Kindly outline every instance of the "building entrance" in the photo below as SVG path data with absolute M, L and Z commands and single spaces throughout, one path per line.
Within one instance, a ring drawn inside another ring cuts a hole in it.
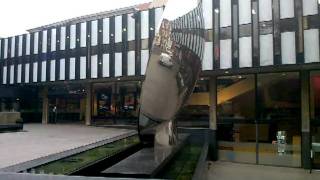
M 313 155 L 313 168 L 315 168 L 320 169 L 320 72 L 312 72 L 310 78 L 311 79 L 310 84 L 310 98 L 311 110 L 310 108 L 311 116 L 311 139 Z
M 135 125 L 137 121 L 139 105 L 140 86 L 140 82 L 130 81 L 132 82 L 123 82 L 101 83 L 97 83 L 93 85 L 93 102 L 92 106 L 94 123 L 104 125 L 114 124 L 118 124 Z
M 68 85 L 64 86 L 59 86 L 51 87 L 48 89 L 49 109 L 49 123 L 79 123 L 84 124 L 85 112 L 85 94 L 86 94 L 85 90 L 82 86 L 78 85 Z
M 301 167 L 301 148 L 300 89 L 299 73 L 281 73 L 263 74 L 243 75 L 218 77 L 217 82 L 217 100 L 218 136 L 219 156 L 220 160 L 250 163 L 275 165 L 297 167 Z

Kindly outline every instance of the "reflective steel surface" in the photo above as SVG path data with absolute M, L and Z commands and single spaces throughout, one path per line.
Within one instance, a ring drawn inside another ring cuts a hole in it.
M 202 5 L 200 0 L 169 0 L 164 11 L 161 23 L 156 29 L 156 33 L 146 71 L 145 80 L 142 85 L 140 117 L 139 122 L 140 134 L 153 129 L 156 143 L 163 144 L 174 144 L 175 138 L 174 134 L 175 124 L 174 120 L 177 113 L 187 100 L 192 93 L 200 72 L 204 46 L 204 24 L 202 10 Z

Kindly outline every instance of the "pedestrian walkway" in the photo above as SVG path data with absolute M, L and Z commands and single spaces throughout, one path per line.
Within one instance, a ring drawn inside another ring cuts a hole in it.
M 236 163 L 226 162 L 216 161 L 218 162 L 209 162 L 208 169 L 208 180 L 219 180 L 320 180 L 320 172 L 314 172 L 310 175 L 309 170 L 306 170 L 299 168 L 275 167 L 273 166 L 253 165 Z
M 127 133 L 133 130 L 111 128 L 95 127 L 88 126 L 76 124 L 52 124 L 48 125 L 36 124 L 25 124 L 23 132 L 0 133 L 0 169 L 6 167 L 28 161 L 38 158 L 61 152 L 107 139 Z

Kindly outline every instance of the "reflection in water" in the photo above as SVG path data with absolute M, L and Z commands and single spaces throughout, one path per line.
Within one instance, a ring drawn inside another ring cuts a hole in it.
M 201 68 L 201 62 L 203 54 L 204 40 L 204 26 L 202 10 L 202 5 L 200 0 L 190 0 L 186 1 L 178 0 L 169 0 L 167 4 L 162 18 L 161 25 L 158 25 L 157 32 L 153 44 L 146 72 L 145 81 L 143 82 L 141 96 L 141 105 L 139 123 L 139 127 L 142 140 L 144 136 L 149 135 L 154 136 L 155 144 L 155 150 L 167 149 L 165 152 L 158 154 L 170 154 L 169 146 L 176 144 L 176 126 L 175 117 L 180 108 L 187 101 L 193 90 L 199 75 Z

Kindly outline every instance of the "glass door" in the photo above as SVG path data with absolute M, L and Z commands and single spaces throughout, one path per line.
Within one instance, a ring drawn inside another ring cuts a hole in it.
M 314 168 L 320 169 L 320 72 L 312 72 L 311 75 L 310 80 L 311 78 L 310 87 L 310 91 L 311 119 L 311 135 L 313 155 L 313 164 Z
M 301 166 L 301 129 L 300 112 L 301 108 L 300 93 L 300 86 L 299 73 L 291 72 L 289 73 L 279 73 L 261 74 L 257 75 L 257 86 L 258 84 L 257 93 L 258 132 L 259 142 L 258 147 L 259 155 L 258 160 L 259 164 L 276 165 L 280 166 L 299 167 Z
M 254 75 L 240 75 L 236 76 L 225 76 L 217 78 L 217 101 L 218 123 L 217 121 L 218 129 L 218 145 L 219 159 L 227 161 L 250 163 L 256 163 L 256 135 L 255 112 L 255 79 Z

